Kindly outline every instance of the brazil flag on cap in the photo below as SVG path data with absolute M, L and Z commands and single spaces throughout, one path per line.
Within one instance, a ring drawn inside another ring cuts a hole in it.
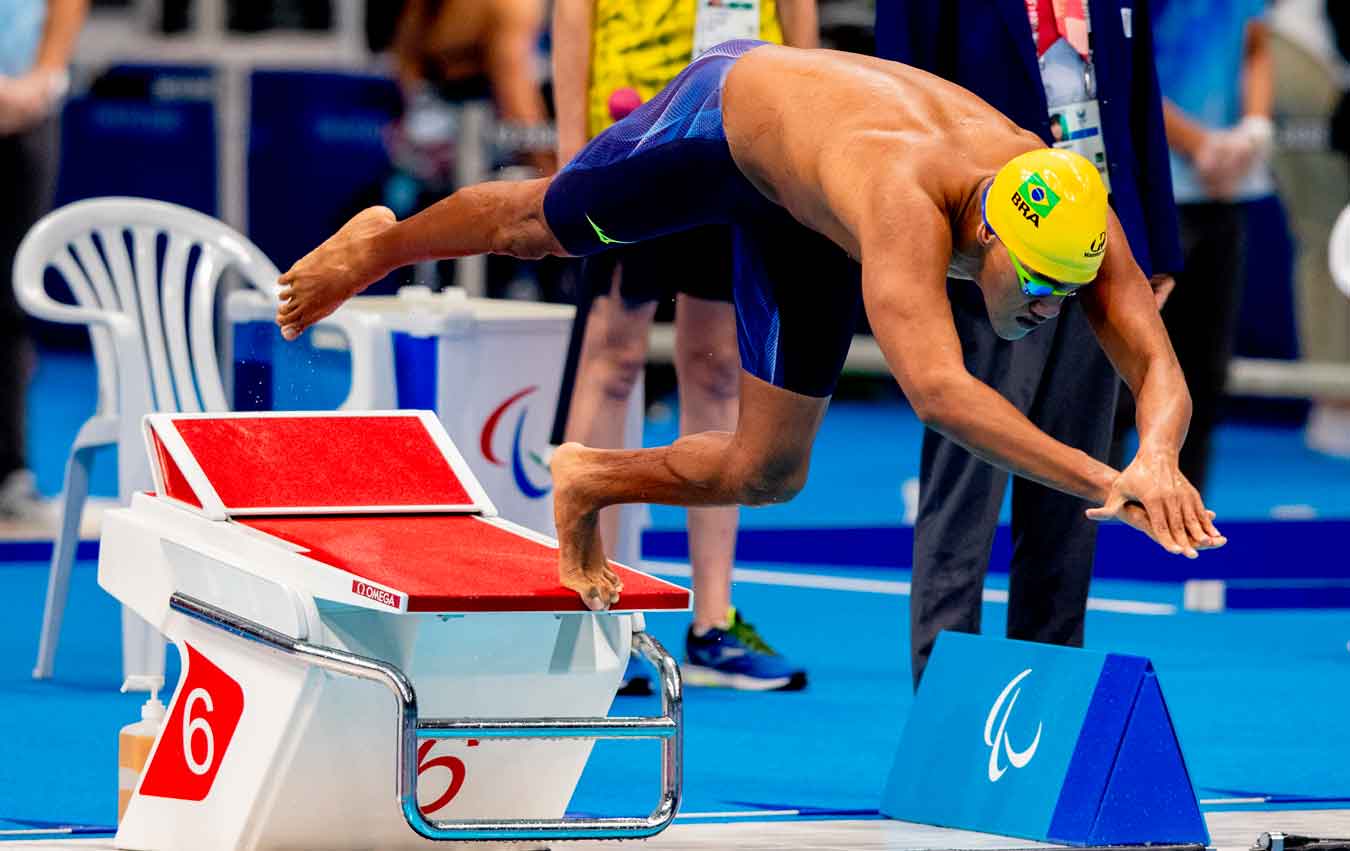
M 1060 200 L 1059 196 L 1049 187 L 1039 174 L 1031 173 L 1018 189 L 1019 193 L 1028 206 L 1043 218 L 1047 217 Z
M 1065 150 L 1044 148 L 1026 152 L 1012 159 L 997 172 L 987 194 L 985 214 L 990 227 L 1009 252 L 1032 271 L 1061 282 L 1083 285 L 1095 279 L 1103 258 L 1107 228 L 1107 191 L 1095 166 L 1079 155 Z

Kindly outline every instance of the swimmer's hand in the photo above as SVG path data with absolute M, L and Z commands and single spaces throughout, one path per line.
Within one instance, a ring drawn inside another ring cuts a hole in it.
M 1159 537 L 1155 532 L 1149 520 L 1147 512 L 1138 502 L 1127 502 L 1114 518 L 1142 532 L 1159 544 L 1163 545 Z M 1194 550 L 1199 551 L 1218 548 L 1226 544 L 1227 539 L 1221 536 L 1216 539 L 1212 539 L 1207 543 L 1194 544 Z M 1206 511 L 1207 517 L 1212 521 L 1216 515 L 1214 511 Z M 1100 520 L 1105 518 L 1093 517 Z
M 333 312 L 345 301 L 388 273 L 373 247 L 374 239 L 397 222 L 394 213 L 386 207 L 370 207 L 354 216 L 336 233 L 295 263 L 278 281 L 281 287 L 276 320 L 285 340 L 294 340 L 305 330 Z
M 1127 469 L 1115 478 L 1102 508 L 1089 509 L 1086 514 L 1091 519 L 1100 521 L 1118 519 L 1147 534 L 1171 553 L 1196 559 L 1199 551 L 1223 546 L 1228 541 L 1213 524 L 1214 513 L 1206 509 L 1198 492 L 1181 473 L 1176 464 L 1175 455 L 1167 452 L 1141 451 Z

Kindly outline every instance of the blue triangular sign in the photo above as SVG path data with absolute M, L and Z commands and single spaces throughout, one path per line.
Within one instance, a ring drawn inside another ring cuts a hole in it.
M 943 632 L 907 719 L 880 807 L 882 813 L 896 819 L 1079 846 L 1171 844 L 1208 844 L 1208 835 L 1155 672 L 1146 658 Z
M 1209 837 L 1155 673 L 1150 665 L 1139 691 L 1089 839 L 1089 845 L 1108 845 L 1138 842 L 1141 836 L 1154 843 L 1190 843 L 1209 844 Z

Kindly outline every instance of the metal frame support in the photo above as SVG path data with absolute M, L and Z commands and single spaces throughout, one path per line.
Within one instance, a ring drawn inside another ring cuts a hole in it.
M 394 694 L 398 705 L 397 788 L 402 812 L 411 829 L 430 840 L 493 841 L 624 839 L 651 837 L 665 829 L 673 820 L 679 806 L 682 784 L 682 687 L 678 665 L 661 644 L 645 632 L 633 633 L 634 648 L 656 669 L 661 689 L 663 715 L 654 717 L 455 719 L 419 719 L 414 685 L 398 667 L 384 661 L 302 641 L 185 594 L 175 593 L 170 597 L 170 607 L 181 614 L 290 658 L 332 672 L 382 684 Z M 661 795 L 656 807 L 646 818 L 588 818 L 433 821 L 421 814 L 416 797 L 418 741 L 424 738 L 583 739 L 661 739 Z

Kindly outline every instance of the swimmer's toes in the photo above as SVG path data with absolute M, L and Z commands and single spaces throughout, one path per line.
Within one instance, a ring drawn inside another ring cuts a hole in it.
M 608 591 L 599 586 L 592 586 L 587 592 L 582 595 L 583 601 L 590 610 L 597 611 L 601 611 L 607 608 L 612 598 Z
M 279 307 L 278 314 L 281 318 L 288 321 L 298 319 L 303 309 L 303 305 L 301 301 L 298 297 L 292 296 L 292 298 L 285 302 Z
M 604 590 L 601 583 L 579 570 L 564 570 L 560 576 L 560 584 L 567 588 L 576 592 L 585 600 L 590 596 L 604 597 Z

